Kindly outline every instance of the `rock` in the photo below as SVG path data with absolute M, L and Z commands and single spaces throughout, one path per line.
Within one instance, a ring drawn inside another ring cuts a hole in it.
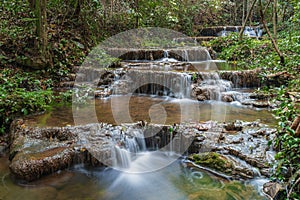
M 228 131 L 240 131 L 244 128 L 243 127 L 242 125 L 235 122 L 231 122 L 233 123 L 228 123 L 224 125 L 225 130 Z
M 200 124 L 201 125 L 197 125 L 196 128 L 200 131 L 207 131 L 208 129 L 209 128 L 205 126 Z
M 17 177 L 25 180 L 30 181 L 37 179 L 44 175 L 50 174 L 61 169 L 64 169 L 71 165 L 75 153 L 72 148 L 62 147 L 58 147 L 39 152 L 34 153 L 33 151 L 29 152 L 25 151 L 19 152 L 13 159 L 9 167 L 12 173 Z
M 267 94 L 254 92 L 255 93 L 252 93 L 248 96 L 252 99 L 265 100 L 271 97 L 269 96 L 271 95 Z
M 58 85 L 61 87 L 66 88 L 72 88 L 73 87 L 75 82 L 73 81 L 64 81 L 66 82 L 62 82 Z
M 109 165 L 111 162 L 111 146 L 109 142 L 109 137 L 104 135 L 105 127 L 103 131 L 101 131 L 101 124 L 91 124 L 83 126 L 77 126 L 60 128 L 56 127 L 47 128 L 31 127 L 24 126 L 16 120 L 11 125 L 11 134 L 10 158 L 11 162 L 10 167 L 12 173 L 18 178 L 30 181 L 35 180 L 45 175 L 53 173 L 59 170 L 67 168 L 73 164 L 80 163 L 88 163 L 94 166 L 102 166 L 104 161 Z M 87 153 L 79 150 L 83 148 L 88 149 Z M 75 149 L 75 145 L 80 147 Z M 97 151 L 97 153 L 91 152 L 93 151 Z M 97 159 L 101 159 L 102 163 Z M 100 156 L 96 159 L 94 158 Z
M 233 174 L 237 178 L 248 178 L 256 174 L 247 169 L 242 163 L 247 163 L 252 166 L 264 170 L 269 168 L 266 152 L 268 147 L 267 135 L 271 141 L 276 133 L 271 129 L 264 127 L 258 122 L 246 122 L 237 121 L 225 124 L 210 121 L 205 123 L 193 124 L 176 124 L 172 126 L 149 124 L 145 123 L 127 124 L 120 126 L 113 126 L 109 124 L 90 124 L 79 126 L 72 126 L 60 128 L 56 127 L 41 128 L 28 126 L 21 120 L 17 120 L 12 123 L 10 137 L 10 159 L 11 161 L 10 168 L 12 172 L 16 177 L 30 181 L 37 179 L 45 175 L 53 173 L 77 163 L 85 163 L 95 166 L 112 165 L 113 157 L 112 149 L 114 143 L 123 142 L 122 137 L 131 138 L 136 137 L 136 133 L 144 134 L 146 146 L 153 149 L 166 147 L 170 142 L 170 138 L 173 137 L 173 151 L 180 153 L 186 152 L 198 154 L 197 162 L 208 167 L 223 173 Z M 223 129 L 234 130 L 234 134 L 228 134 L 228 132 L 222 132 Z M 170 127 L 173 131 L 171 136 Z M 255 137 L 251 134 L 255 132 Z M 239 158 L 235 160 L 230 158 Z
M 223 172 L 227 174 L 229 174 L 232 172 L 233 168 L 233 164 L 223 156 L 215 152 L 209 152 L 207 153 L 203 153 L 195 154 L 191 157 L 192 156 L 188 157 L 193 160 L 196 164 L 214 169 L 218 171 Z
M 253 107 L 262 108 L 266 108 L 270 106 L 270 104 L 266 101 L 253 101 L 252 103 Z
M 280 193 L 284 191 L 284 187 L 280 184 L 275 182 L 268 182 L 263 185 L 263 192 L 268 195 L 271 199 L 277 200 L 277 199 L 279 200 L 280 198 L 278 197 L 282 195 Z
M 229 95 L 223 95 L 222 97 L 222 101 L 226 102 L 230 102 L 234 101 L 233 97 Z
M 260 74 L 260 70 L 244 70 L 242 71 L 219 71 L 220 78 L 224 79 L 232 82 L 235 88 L 244 88 L 259 87 L 261 84 Z
M 198 101 L 204 101 L 208 99 L 203 95 L 198 95 L 197 98 Z

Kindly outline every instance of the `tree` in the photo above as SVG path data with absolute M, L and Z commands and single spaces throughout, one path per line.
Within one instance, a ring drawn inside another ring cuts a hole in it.
M 34 45 L 35 47 L 35 52 L 32 52 L 31 58 L 27 58 L 23 60 L 19 61 L 22 64 L 36 69 L 40 69 L 52 65 L 51 59 L 51 55 L 48 48 L 48 44 L 47 23 L 47 15 L 46 10 L 47 4 L 46 0 L 29 0 L 29 4 L 35 15 L 36 19 L 36 38 L 37 38 Z
M 262 5 L 262 0 L 259 0 L 260 13 L 261 21 L 265 30 L 266 30 L 268 35 L 270 38 L 272 43 L 275 50 L 279 56 L 280 57 L 280 61 L 281 65 L 285 65 L 285 61 L 283 53 L 279 50 L 276 40 L 275 40 L 266 24 L 265 18 L 264 17 L 264 13 Z

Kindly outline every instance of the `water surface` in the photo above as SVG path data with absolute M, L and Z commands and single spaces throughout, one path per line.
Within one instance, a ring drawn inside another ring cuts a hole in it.
M 13 200 L 33 200 L 31 199 L 40 200 L 70 200 L 79 199 L 85 200 L 89 199 L 98 200 L 155 200 L 159 199 L 174 200 L 192 200 L 196 199 L 211 200 L 234 200 L 251 199 L 262 200 L 267 199 L 260 195 L 254 186 L 236 181 L 229 181 L 221 179 L 205 172 L 189 168 L 180 160 L 176 161 L 164 168 L 152 172 L 139 174 L 122 172 L 109 168 L 93 168 L 81 165 L 77 165 L 69 170 L 64 170 L 40 179 L 40 180 L 29 183 L 24 183 L 13 180 L 9 173 L 7 157 L 2 157 L 0 160 L 0 199 Z M 154 160 L 164 162 L 169 158 L 162 154 L 158 154 Z M 153 160 L 146 157 L 141 158 L 145 165 L 149 164 Z M 136 165 L 143 167 L 140 163 Z
M 75 108 L 74 111 L 74 115 L 80 118 L 80 123 L 91 123 L 90 118 L 91 111 L 95 110 L 98 122 L 103 122 L 112 124 L 129 123 L 144 120 L 151 123 L 166 124 L 206 121 L 212 120 L 222 122 L 230 122 L 235 120 L 252 121 L 259 120 L 263 123 L 270 125 L 274 125 L 276 122 L 271 112 L 265 109 L 255 109 L 240 105 L 238 102 L 229 103 L 214 101 L 201 102 L 188 99 L 177 99 L 166 97 L 155 97 L 138 95 L 136 96 L 114 96 L 104 99 L 97 99 L 89 104 Z M 26 122 L 32 125 L 42 126 L 59 126 L 74 125 L 74 120 L 71 106 L 53 106 L 51 110 L 42 115 L 30 117 Z

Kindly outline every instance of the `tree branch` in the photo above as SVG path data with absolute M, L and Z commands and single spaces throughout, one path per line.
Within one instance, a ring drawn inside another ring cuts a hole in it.
M 284 56 L 280 50 L 279 49 L 277 43 L 272 36 L 270 31 L 266 24 L 265 19 L 264 21 L 264 16 L 262 8 L 262 4 L 261 0 L 259 0 L 260 10 L 261 19 L 263 26 L 271 40 L 272 43 L 275 50 L 279 56 L 280 57 L 280 61 L 281 65 L 285 66 L 285 61 Z
M 251 14 L 255 4 L 257 0 L 254 0 L 252 4 L 249 12 L 248 12 L 245 20 L 239 33 L 239 40 L 242 40 L 244 30 L 247 22 Z

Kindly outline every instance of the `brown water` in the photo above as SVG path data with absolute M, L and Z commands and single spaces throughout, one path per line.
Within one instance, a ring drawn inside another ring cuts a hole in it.
M 77 107 L 74 111 L 74 116 L 80 118 L 79 122 L 84 124 L 94 122 L 91 119 L 91 112 L 95 111 L 98 122 L 103 122 L 112 124 L 129 123 L 144 120 L 148 122 L 160 124 L 167 124 L 206 121 L 211 120 L 223 122 L 228 122 L 236 120 L 251 121 L 259 120 L 263 123 L 270 125 L 274 125 L 276 122 L 270 111 L 263 109 L 262 110 L 250 108 L 242 106 L 237 103 L 232 104 L 228 103 L 214 101 L 206 102 L 202 102 L 186 99 L 177 99 L 157 97 L 141 96 L 115 96 L 107 99 L 98 99 L 84 106 Z M 30 117 L 27 121 L 28 124 L 44 127 L 45 126 L 59 126 L 74 125 L 74 120 L 71 106 L 54 106 L 51 110 L 42 115 Z
M 40 180 L 29 183 L 21 183 L 13 180 L 9 173 L 7 157 L 0 157 L 0 199 L 9 200 L 82 200 L 138 200 L 142 199 L 149 200 L 165 199 L 166 200 L 192 200 L 196 199 L 225 200 L 233 200 L 251 199 L 260 200 L 267 199 L 258 194 L 257 190 L 250 184 L 246 184 L 236 181 L 229 181 L 223 180 L 202 171 L 196 171 L 186 167 L 179 161 L 172 164 L 160 170 L 154 172 L 141 174 L 135 174 L 125 173 L 108 168 L 90 168 L 78 165 L 69 170 L 65 170 L 40 179 Z M 161 154 L 157 160 L 164 159 Z

